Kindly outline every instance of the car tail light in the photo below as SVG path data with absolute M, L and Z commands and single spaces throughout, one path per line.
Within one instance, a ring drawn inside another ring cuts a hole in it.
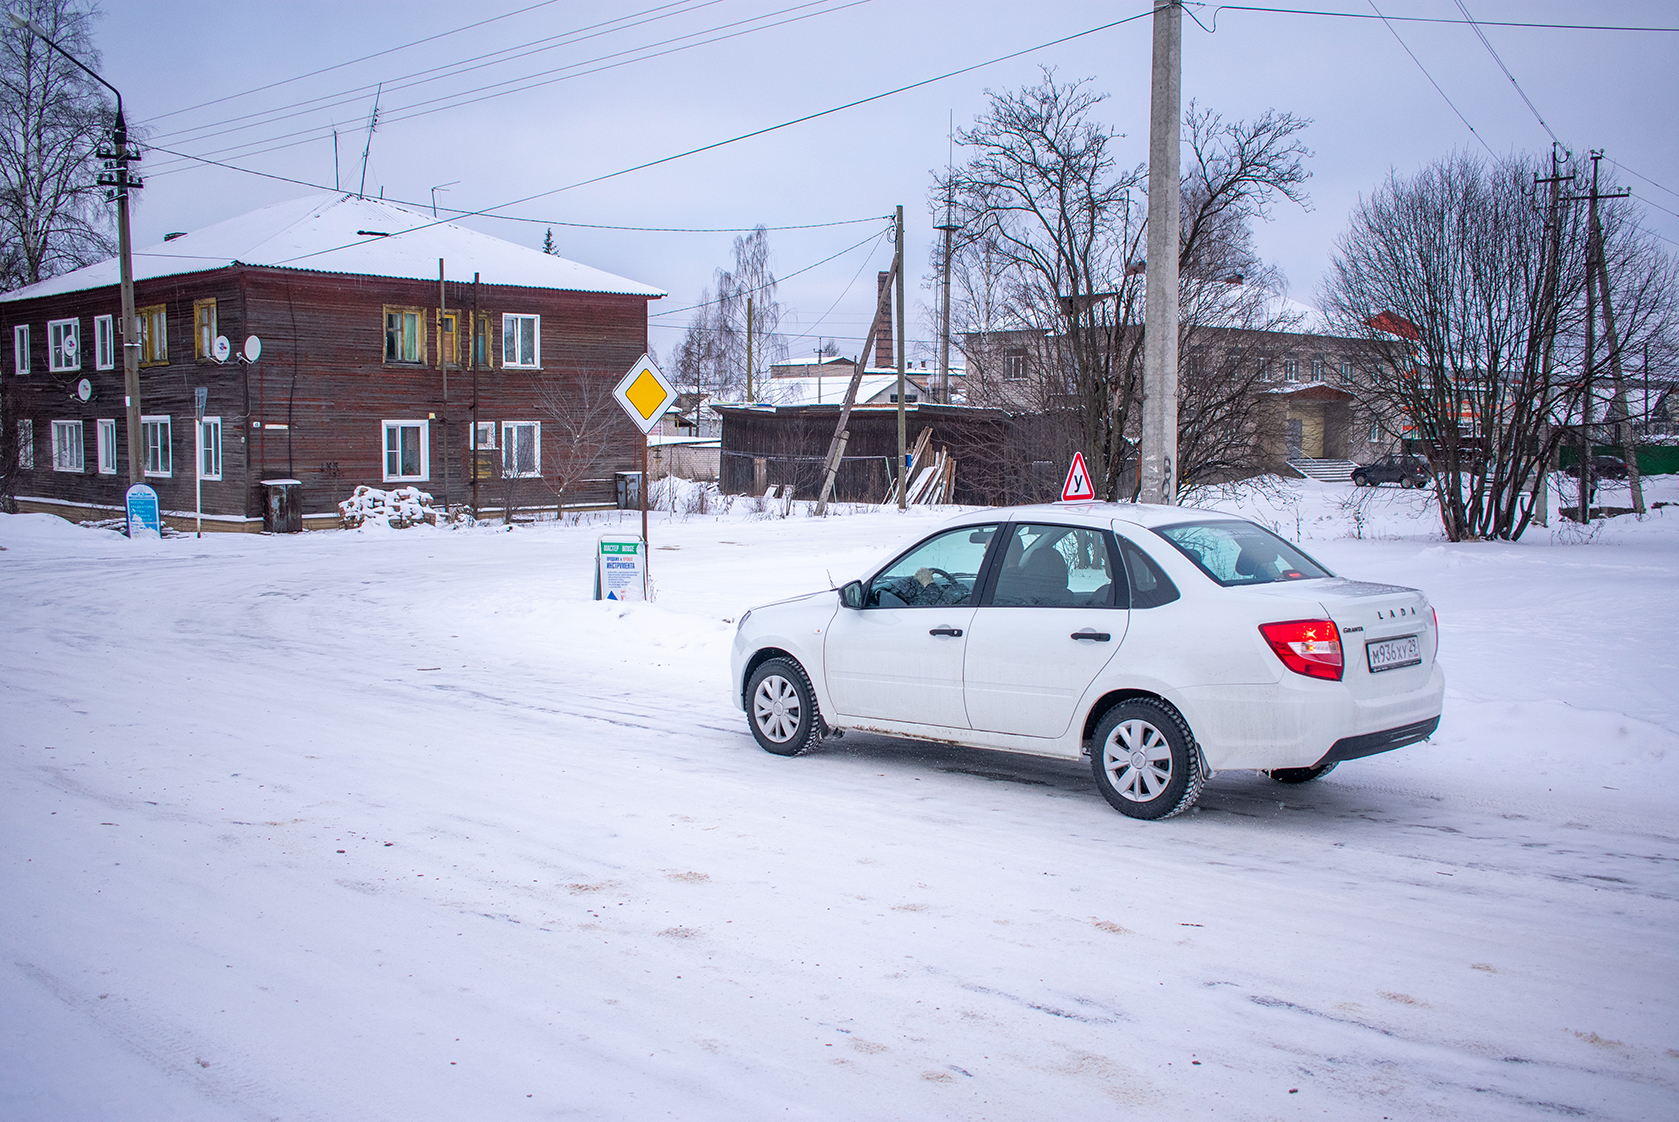
M 1431 606 L 1431 615 L 1433 620 L 1434 638 L 1434 653 L 1431 657 L 1431 661 L 1437 660 L 1439 645 L 1439 627 L 1437 610 Z
M 1331 619 L 1311 619 L 1262 624 L 1258 628 L 1271 648 L 1288 669 L 1305 676 L 1337 681 L 1342 679 L 1344 662 L 1338 628 Z

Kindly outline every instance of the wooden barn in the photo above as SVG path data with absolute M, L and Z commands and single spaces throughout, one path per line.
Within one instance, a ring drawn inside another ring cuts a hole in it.
M 814 405 L 712 405 L 722 418 L 720 488 L 727 493 L 763 494 L 767 489 L 791 486 L 798 497 L 816 498 L 820 490 L 822 467 L 842 407 L 837 403 Z M 1037 498 L 1042 488 L 1023 490 L 1022 479 L 1066 470 L 1047 463 L 1034 474 L 1032 463 L 1015 464 L 1033 448 L 1032 418 L 1000 410 L 910 401 L 906 392 L 906 431 L 912 447 L 926 429 L 930 448 L 942 450 L 955 461 L 952 502 L 968 504 L 1004 504 Z M 897 454 L 897 404 L 857 406 L 847 422 L 849 438 L 832 497 L 841 502 L 880 502 L 887 494 Z
M 205 529 L 261 530 L 272 480 L 286 480 L 308 526 L 336 525 L 339 504 L 361 483 L 383 489 L 411 486 L 432 494 L 436 504 L 494 510 L 611 503 L 614 472 L 636 467 L 638 434 L 611 399 L 612 386 L 647 349 L 647 308 L 658 289 L 382 201 L 327 193 L 271 206 L 134 252 L 145 472 L 169 521 L 180 527 L 192 520 L 200 482 Z M 0 398 L 18 466 L 14 491 L 18 508 L 86 519 L 118 514 L 128 485 L 118 262 L 112 259 L 0 296 Z M 260 357 L 248 363 L 241 354 L 248 336 L 260 338 Z M 203 389 L 202 421 L 194 397 Z

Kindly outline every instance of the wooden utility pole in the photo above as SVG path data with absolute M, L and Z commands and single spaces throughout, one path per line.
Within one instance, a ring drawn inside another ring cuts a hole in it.
M 1176 503 L 1178 360 L 1178 263 L 1180 248 L 1181 0 L 1155 0 L 1153 32 L 1148 191 L 1148 219 L 1145 296 L 1144 381 L 1141 463 L 1141 498 L 1146 502 L 1172 505 Z M 1104 481 L 1111 493 L 1113 480 Z
M 747 298 L 746 333 L 746 396 L 749 403 L 753 400 L 753 339 L 754 297 L 749 294 Z
M 1625 198 L 1631 191 L 1601 194 L 1598 184 L 1598 166 L 1603 154 L 1602 149 L 1589 152 L 1593 164 L 1591 190 L 1587 196 L 1569 196 L 1567 201 L 1588 200 L 1587 272 L 1587 317 L 1585 327 L 1585 357 L 1581 411 L 1578 494 L 1579 523 L 1584 524 L 1589 520 L 1589 503 L 1593 470 L 1591 431 L 1593 401 L 1592 384 L 1595 363 L 1597 304 L 1598 286 L 1594 282 L 1594 272 L 1602 257 L 1601 228 L 1598 216 L 1598 203 L 1601 198 Z M 1618 358 L 1618 346 L 1612 341 L 1612 368 Z M 1616 384 L 1622 384 L 1617 375 Z M 1624 396 L 1621 402 L 1624 410 Z
M 897 376 L 897 505 L 900 510 L 907 510 L 907 469 L 906 460 L 907 446 L 905 328 L 905 289 L 903 263 L 905 233 L 903 207 L 898 205 L 895 212 L 895 249 L 893 271 L 896 276 L 896 307 L 897 331 L 896 344 Z
M 442 374 L 442 424 L 444 503 L 446 511 L 452 499 L 451 474 L 451 458 L 448 373 L 449 369 L 450 351 L 458 341 L 458 329 L 450 334 L 449 347 L 445 348 L 444 335 L 448 319 L 445 284 L 445 259 L 439 258 L 439 305 L 437 331 L 440 369 Z
M 879 330 L 890 313 L 891 282 L 896 279 L 897 261 L 894 257 L 892 272 L 888 274 L 888 284 L 879 287 L 876 311 L 864 341 L 863 348 L 844 397 L 836 427 L 823 467 L 823 480 L 815 512 L 817 516 L 824 516 L 827 502 L 831 498 L 837 474 L 849 436 L 847 427 L 864 372 L 868 365 Z
M 1560 145 L 1553 143 L 1551 155 L 1551 176 L 1542 180 L 1535 176 L 1535 187 L 1544 182 L 1549 187 L 1547 264 L 1542 290 L 1542 329 L 1544 333 L 1541 372 L 1544 400 L 1549 401 L 1553 383 L 1553 358 L 1558 316 L 1558 290 L 1560 274 L 1560 239 L 1559 208 L 1561 183 L 1574 180 L 1574 173 L 1561 175 L 1558 154 Z M 1547 526 L 1549 498 L 1548 482 L 1551 453 L 1547 452 L 1537 467 L 1532 503 L 1535 519 L 1540 526 Z
M 469 447 L 470 451 L 470 474 L 473 518 L 477 518 L 479 511 L 479 465 L 481 454 L 479 443 L 478 416 L 479 400 L 479 371 L 480 357 L 476 349 L 479 314 L 479 288 L 480 274 L 475 272 L 473 281 L 471 319 L 469 327 L 469 363 L 472 373 L 472 392 Z M 483 357 L 487 362 L 489 339 L 486 331 L 486 345 Z

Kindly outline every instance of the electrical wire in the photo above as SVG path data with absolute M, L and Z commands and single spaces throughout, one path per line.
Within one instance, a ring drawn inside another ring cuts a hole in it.
M 478 211 L 459 212 L 460 217 L 488 215 L 496 211 L 669 163 L 815 120 L 929 85 L 1045 49 L 1092 35 L 1152 15 L 1151 9 L 947 72 L 826 109 L 807 114 L 694 148 L 522 197 Z M 290 259 L 286 263 L 336 251 L 357 243 L 347 243 Z M 429 227 L 423 224 L 392 236 L 400 236 L 421 231 Z
M 793 340 L 807 338 L 828 319 L 853 288 L 872 258 L 874 251 L 871 247 L 870 252 L 865 255 L 852 279 L 823 315 L 801 334 L 792 337 Z M 891 228 L 882 231 L 878 238 L 883 239 L 891 232 Z
M 1388 20 L 1380 11 L 1374 0 L 1368 0 L 1372 8 L 1396 40 L 1461 121 L 1488 153 L 1496 158 L 1496 154 L 1436 81 Z
M 1367 20 L 1380 17 L 1383 21 L 1452 25 L 1477 22 L 1482 26 L 1561 30 L 1626 32 L 1679 33 L 1679 27 L 1659 27 L 1620 25 L 1551 23 L 1531 21 L 1479 21 L 1434 17 L 1408 16 L 1374 16 L 1362 13 L 1245 5 L 1219 5 L 1213 12 L 1214 31 L 1218 13 L 1225 10 L 1356 19 Z
M 835 5 L 832 0 L 807 0 L 803 3 L 746 19 L 718 25 L 697 32 L 602 55 L 593 58 L 465 90 L 460 90 L 404 105 L 380 114 L 379 123 L 388 125 L 474 104 L 658 58 L 779 27 L 858 6 L 872 0 L 855 0 Z M 256 140 L 244 141 L 203 153 L 208 156 L 223 155 L 251 156 L 265 154 L 324 139 L 335 131 L 339 124 L 330 123 L 305 128 Z M 270 118 L 261 124 L 272 123 L 324 109 L 334 108 L 361 99 L 350 98 L 324 105 L 312 105 L 308 108 Z M 717 35 L 711 33 L 826 4 L 830 6 L 774 22 Z M 257 126 L 243 126 L 193 138 L 198 141 L 242 131 Z M 178 165 L 166 164 L 151 174 L 155 177 L 183 170 Z M 481 67 L 469 67 L 443 77 L 452 77 Z M 712 38 L 683 43 L 700 35 L 712 35 Z M 412 82 L 397 89 L 411 88 L 423 82 Z M 370 87 L 361 87 L 357 92 L 365 93 Z M 285 144 L 273 143 L 281 140 L 292 140 Z M 666 45 L 668 50 L 655 50 Z M 633 58 L 621 57 L 636 54 Z
M 1617 160 L 1611 158 L 1610 162 L 1615 167 L 1655 187 L 1669 195 L 1679 198 L 1679 192 L 1674 191 L 1634 170 Z
M 877 233 L 819 261 L 779 278 L 773 278 L 767 283 L 749 290 L 746 294 L 754 295 L 777 285 L 781 282 L 806 273 L 873 241 L 877 241 L 882 234 Z M 670 316 L 711 306 L 720 302 L 720 298 L 689 306 L 649 313 L 649 322 L 656 316 Z
M 1544 119 L 1534 104 L 1508 67 L 1503 61 L 1462 0 L 1454 0 L 1458 8 L 1470 22 L 1471 27 L 1482 44 L 1511 83 L 1536 119 L 1554 143 L 1560 146 L 1562 142 Z

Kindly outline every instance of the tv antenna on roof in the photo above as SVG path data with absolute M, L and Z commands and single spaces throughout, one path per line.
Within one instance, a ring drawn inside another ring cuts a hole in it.
M 377 85 L 375 101 L 369 120 L 366 144 L 363 152 L 360 183 L 358 190 L 358 197 L 365 198 L 365 179 L 372 137 L 377 126 L 379 111 L 379 102 L 382 91 L 382 81 Z

